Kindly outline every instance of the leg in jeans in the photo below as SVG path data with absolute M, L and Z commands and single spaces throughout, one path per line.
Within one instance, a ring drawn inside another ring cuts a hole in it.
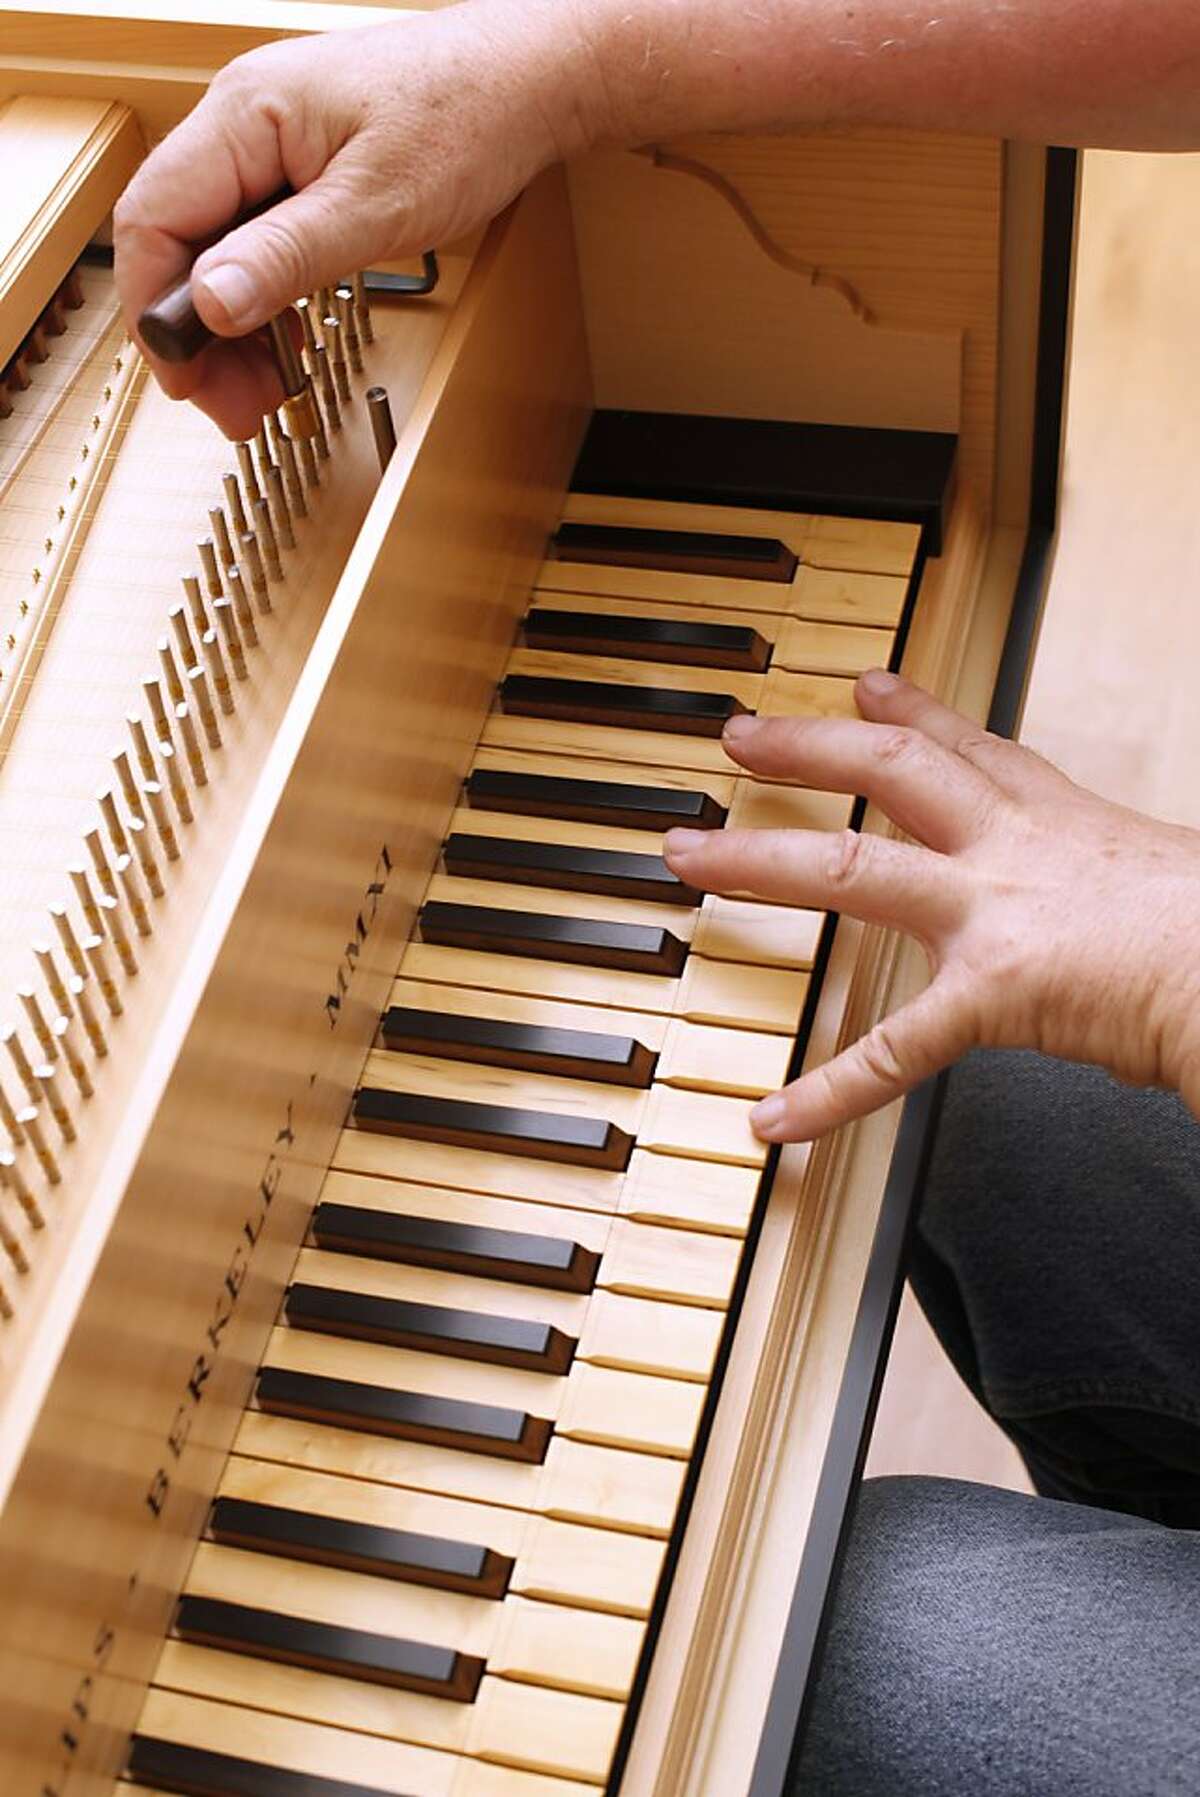
M 1037 1489 L 1062 1503 L 939 1479 L 878 1480 L 863 1488 L 796 1786 L 797 1797 L 952 1797 L 1189 1797 L 1200 1790 L 1200 1277 L 1200 1129 L 1174 1098 L 1125 1090 L 1100 1073 L 1023 1054 L 979 1055 L 954 1070 L 913 1258 L 913 1285 L 962 1376 L 1021 1448 Z

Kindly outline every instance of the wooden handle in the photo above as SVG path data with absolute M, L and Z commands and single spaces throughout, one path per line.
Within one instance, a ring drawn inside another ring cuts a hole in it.
M 182 363 L 194 359 L 215 337 L 199 316 L 192 301 L 190 271 L 161 293 L 142 313 L 138 321 L 138 331 L 147 348 L 156 356 L 169 363 Z M 285 185 L 239 215 L 229 226 L 229 231 L 261 215 L 292 195 L 293 190 Z

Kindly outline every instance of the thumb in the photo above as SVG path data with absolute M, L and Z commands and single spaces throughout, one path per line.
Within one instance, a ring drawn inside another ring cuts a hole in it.
M 970 1009 L 952 981 L 942 975 L 917 997 L 824 1065 L 810 1071 L 789 1086 L 758 1103 L 750 1117 L 759 1137 L 770 1142 L 808 1141 L 891 1102 L 955 1060 L 975 1044 Z
M 302 295 L 342 280 L 351 271 L 366 266 L 377 249 L 364 225 L 371 215 L 369 197 L 353 193 L 353 185 L 336 160 L 311 185 L 237 228 L 198 258 L 191 273 L 193 301 L 204 323 L 219 336 L 242 336 L 262 325 Z

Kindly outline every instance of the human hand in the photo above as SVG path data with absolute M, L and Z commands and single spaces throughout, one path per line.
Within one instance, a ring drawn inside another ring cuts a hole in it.
M 197 257 L 192 272 L 193 301 L 204 323 L 221 339 L 189 364 L 171 366 L 148 357 L 161 386 L 174 398 L 192 398 L 230 437 L 247 438 L 283 396 L 266 341 L 251 333 L 298 297 L 379 261 L 416 255 L 465 234 L 500 211 L 542 168 L 574 152 L 583 137 L 588 58 L 571 36 L 571 9 L 536 0 L 514 7 L 507 0 L 480 0 L 374 26 L 272 44 L 240 57 L 218 73 L 200 104 L 145 161 L 115 209 L 116 280 L 131 331 L 144 308 L 189 267 L 197 244 L 216 235 L 241 213 L 287 184 L 295 195 L 232 231 Z
M 732 720 L 723 737 L 728 754 L 754 775 L 868 796 L 914 840 L 906 843 L 874 835 L 801 831 L 671 831 L 666 840 L 667 864 L 692 887 L 838 911 L 903 931 L 923 944 L 934 976 L 925 991 L 830 1061 L 755 1107 L 755 1131 L 769 1141 L 807 1140 L 889 1102 L 977 1045 L 1036 1048 L 1059 1057 L 1101 1064 L 1130 1084 L 1171 1086 L 1200 1114 L 1200 833 L 1144 817 L 1084 790 L 1032 752 L 988 733 L 907 682 L 875 670 L 861 677 L 855 693 L 864 719 Z

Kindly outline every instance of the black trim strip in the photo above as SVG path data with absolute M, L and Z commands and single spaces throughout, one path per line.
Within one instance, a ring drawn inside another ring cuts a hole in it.
M 135 1733 L 131 1739 L 126 1775 L 132 1783 L 188 1797 L 404 1797 L 401 1793 L 282 1768 Z

